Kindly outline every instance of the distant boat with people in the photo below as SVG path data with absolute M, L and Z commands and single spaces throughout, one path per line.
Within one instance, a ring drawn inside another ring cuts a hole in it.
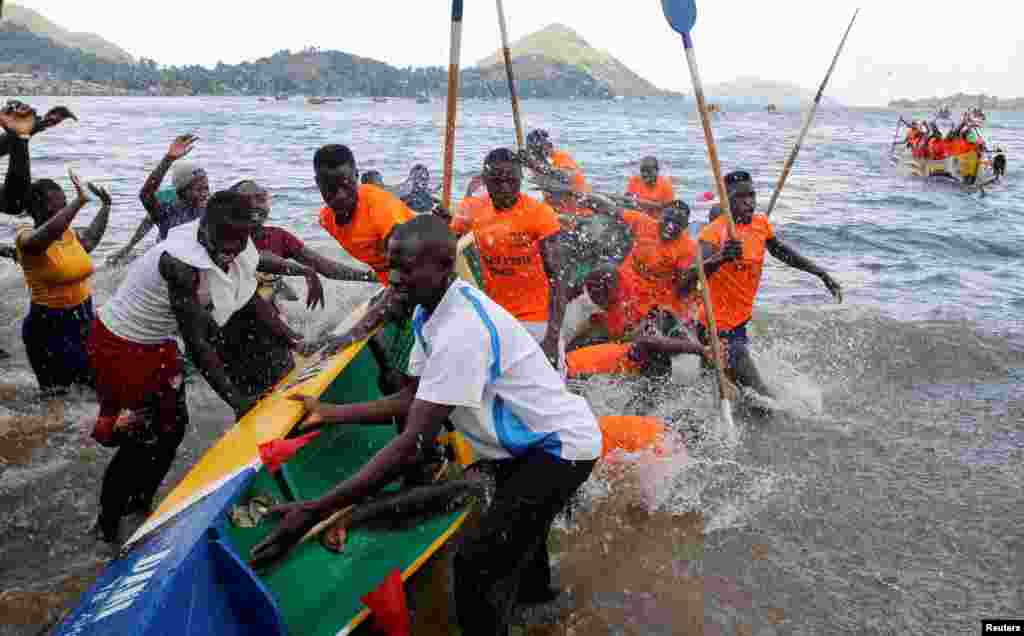
M 936 121 L 908 122 L 901 117 L 898 123 L 896 138 L 891 145 L 890 158 L 892 165 L 914 176 L 950 182 L 968 192 L 984 191 L 984 187 L 996 184 L 1005 176 L 1007 165 L 1006 151 L 985 138 L 982 129 L 986 116 L 978 109 L 971 109 L 964 113 L 959 124 L 953 126 L 945 133 L 938 128 Z M 905 135 L 899 135 L 905 129 Z
M 770 113 L 774 113 L 778 110 L 776 105 L 772 103 L 773 104 L 768 104 L 766 107 L 766 111 Z

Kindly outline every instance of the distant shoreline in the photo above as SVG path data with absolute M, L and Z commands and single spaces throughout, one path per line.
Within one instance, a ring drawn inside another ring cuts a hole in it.
M 98 84 L 76 80 L 72 81 L 46 81 L 47 86 L 34 90 L 24 90 L 25 86 L 14 87 L 0 82 L 0 94 L 6 98 L 23 97 L 43 97 L 47 98 L 80 97 L 156 98 L 169 97 L 222 98 L 257 101 L 262 98 L 275 102 L 273 95 L 246 94 L 198 94 L 182 92 L 153 93 L 120 89 Z M 537 97 L 521 98 L 521 101 L 549 101 L 556 102 L 567 101 L 606 102 L 625 101 L 676 101 L 690 104 L 694 103 L 693 96 L 674 94 L 639 97 L 625 97 L 620 100 L 611 100 L 593 97 Z M 836 107 L 837 110 L 900 112 L 923 111 L 933 112 L 941 106 L 932 104 L 930 99 L 924 103 L 896 100 L 887 105 L 869 106 L 857 105 Z M 764 110 L 759 104 L 730 104 L 724 101 L 721 105 L 723 113 L 733 112 L 754 112 Z M 1007 101 L 994 106 L 986 105 L 985 112 L 1024 112 L 1024 103 L 1014 104 Z M 500 98 L 460 97 L 458 101 L 508 101 Z M 780 106 L 778 112 L 798 112 L 806 109 L 807 104 L 799 108 Z M 358 95 L 354 96 L 340 96 L 342 100 L 371 100 L 372 96 Z M 386 96 L 387 101 L 415 101 L 414 97 L 396 96 Z M 956 113 L 975 106 L 961 106 L 943 103 Z M 288 95 L 289 99 L 306 102 L 307 94 Z M 445 103 L 444 95 L 433 98 L 432 103 Z M 53 84 L 64 85 L 55 89 Z

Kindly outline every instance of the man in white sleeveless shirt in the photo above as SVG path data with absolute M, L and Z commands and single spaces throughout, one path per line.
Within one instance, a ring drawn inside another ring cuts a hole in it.
M 101 445 L 119 447 L 104 476 L 100 500 L 99 530 L 106 541 L 117 542 L 121 516 L 138 509 L 147 513 L 154 495 L 169 470 L 189 422 L 176 339 L 180 335 L 192 360 L 217 394 L 241 417 L 256 399 L 243 393 L 230 382 L 214 344 L 217 332 L 237 310 L 268 304 L 256 291 L 256 271 L 261 259 L 249 236 L 252 225 L 251 212 L 244 198 L 236 193 L 220 192 L 211 198 L 204 218 L 172 229 L 165 241 L 158 243 L 133 264 L 112 299 L 100 309 L 87 345 L 95 373 L 100 412 L 92 435 Z M 134 411 L 134 423 L 117 419 L 123 410 Z M 273 316 L 270 305 L 263 310 Z
M 448 419 L 470 441 L 477 456 L 496 465 L 497 490 L 480 523 L 461 544 L 454 563 L 458 618 L 463 634 L 507 634 L 508 613 L 514 603 L 538 603 L 554 600 L 546 541 L 552 521 L 589 476 L 601 451 L 602 437 L 595 417 L 584 399 L 571 394 L 543 351 L 521 322 L 478 289 L 454 277 L 456 241 L 442 219 L 424 214 L 396 227 L 387 245 L 390 282 L 398 301 L 414 309 L 416 341 L 409 363 L 410 380 L 402 392 L 380 401 L 339 406 L 321 404 L 312 398 L 304 398 L 312 425 L 325 421 L 371 423 L 404 417 L 403 431 L 354 475 L 319 500 L 289 504 L 274 509 L 285 516 L 272 534 L 253 550 L 256 564 L 273 559 L 321 519 L 378 491 L 404 468 L 418 463 Z M 328 546 L 337 545 L 329 531 Z

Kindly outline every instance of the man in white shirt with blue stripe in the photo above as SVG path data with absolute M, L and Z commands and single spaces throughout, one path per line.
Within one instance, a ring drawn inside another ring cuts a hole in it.
M 456 241 L 441 218 L 423 215 L 395 228 L 387 246 L 392 291 L 405 306 L 416 307 L 414 318 L 416 341 L 409 363 L 410 382 L 399 394 L 375 402 L 334 406 L 307 400 L 311 424 L 322 422 L 373 422 L 405 417 L 405 429 L 359 471 L 318 501 L 289 504 L 275 510 L 285 515 L 277 529 L 253 551 L 256 560 L 271 559 L 323 518 L 378 491 L 406 466 L 414 465 L 448 420 L 470 440 L 478 457 L 496 463 L 497 490 L 479 525 L 461 545 L 455 559 L 455 593 L 460 626 L 464 634 L 505 636 L 514 602 L 535 603 L 554 600 L 546 542 L 551 523 L 590 474 L 601 452 L 602 438 L 596 418 L 583 398 L 571 394 L 532 336 L 514 317 L 476 288 L 454 277 Z

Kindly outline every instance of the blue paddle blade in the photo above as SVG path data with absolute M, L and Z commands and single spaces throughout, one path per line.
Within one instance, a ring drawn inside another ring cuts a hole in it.
M 662 6 L 664 14 L 672 29 L 681 34 L 687 34 L 693 27 L 696 20 L 696 7 L 695 0 L 662 0 Z

